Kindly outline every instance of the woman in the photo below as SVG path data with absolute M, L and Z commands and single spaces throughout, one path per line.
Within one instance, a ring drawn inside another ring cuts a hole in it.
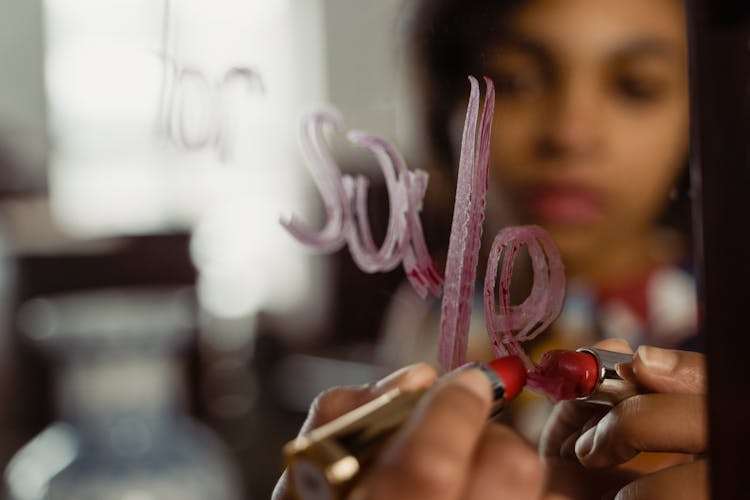
M 413 58 L 422 90 L 425 128 L 428 134 L 433 184 L 447 186 L 446 194 L 431 193 L 429 208 L 441 210 L 449 220 L 457 161 L 457 149 L 468 86 L 466 74 L 489 75 L 495 83 L 497 94 L 492 136 L 485 250 L 501 225 L 537 223 L 550 233 L 560 249 L 566 269 L 568 288 L 564 310 L 551 329 L 530 346 L 532 359 L 552 348 L 573 348 L 605 338 L 625 338 L 633 347 L 643 344 L 693 350 L 697 347 L 697 311 L 695 286 L 690 267 L 690 221 L 687 164 L 689 127 L 687 53 L 683 4 L 679 0 L 635 1 L 603 0 L 473 0 L 465 2 L 430 0 L 421 2 L 415 12 L 412 33 Z M 393 365 L 435 359 L 437 314 L 404 287 L 386 319 L 381 362 Z M 514 406 L 513 422 L 529 437 L 536 440 L 548 409 L 545 401 L 529 397 Z M 469 359 L 489 358 L 481 300 L 477 300 L 469 347 Z M 443 247 L 448 238 L 444 223 L 440 230 Z
M 684 199 L 682 179 L 688 146 L 688 105 L 684 11 L 680 0 L 425 0 L 418 6 L 414 25 L 415 57 L 422 87 L 433 163 L 445 173 L 444 184 L 452 187 L 458 140 L 467 94 L 466 74 L 491 76 L 497 89 L 490 172 L 492 188 L 487 212 L 490 238 L 502 224 L 537 223 L 549 231 L 561 250 L 570 285 L 565 310 L 550 332 L 542 335 L 534 350 L 586 344 L 603 337 L 623 337 L 634 345 L 686 346 L 694 338 L 696 327 L 693 282 L 683 268 L 688 256 L 685 243 L 665 229 L 670 215 Z M 622 488 L 623 498 L 679 498 L 678 494 L 705 496 L 705 461 L 690 462 L 643 477 L 617 469 L 588 475 L 582 466 L 603 467 L 623 462 L 642 450 L 702 453 L 706 448 L 703 416 L 703 363 L 701 355 L 677 351 L 640 348 L 628 374 L 654 393 L 625 400 L 605 417 L 574 405 L 558 405 L 547 425 L 540 449 L 547 462 L 549 489 L 537 453 L 505 426 L 484 424 L 488 395 L 480 376 L 471 371 L 435 385 L 426 401 L 378 458 L 376 465 L 354 492 L 364 498 L 516 498 L 599 498 L 605 490 Z M 383 360 L 436 359 L 430 352 L 404 354 L 404 335 L 419 329 L 430 332 L 426 338 L 434 344 L 436 327 L 414 324 L 416 301 L 400 296 L 387 324 Z M 313 426 L 372 398 L 371 391 L 340 389 L 320 398 L 309 420 Z M 409 387 L 430 385 L 436 374 L 420 364 L 380 385 Z M 487 345 L 481 325 L 475 346 L 470 358 L 486 357 Z M 628 351 L 628 345 L 605 340 L 604 348 Z M 522 411 L 516 423 L 534 420 L 530 411 Z M 437 198 L 441 207 L 449 207 L 450 196 Z M 441 184 L 435 174 L 431 185 Z

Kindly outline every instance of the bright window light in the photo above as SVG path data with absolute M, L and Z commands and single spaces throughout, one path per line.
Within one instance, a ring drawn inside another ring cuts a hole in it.
M 318 1 L 292 4 L 287 0 L 45 0 L 46 82 L 53 149 L 50 156 L 50 197 L 54 214 L 63 228 L 80 238 L 196 229 L 193 251 L 200 274 L 199 293 L 204 307 L 215 316 L 236 318 L 270 308 L 285 309 L 311 299 L 310 260 L 278 224 L 280 214 L 309 212 L 311 182 L 301 162 L 296 142 L 297 116 L 308 103 L 324 101 L 323 22 Z

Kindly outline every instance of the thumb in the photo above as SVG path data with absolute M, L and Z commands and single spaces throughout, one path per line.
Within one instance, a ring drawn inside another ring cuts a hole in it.
M 424 363 L 420 363 L 404 367 L 375 383 L 359 386 L 348 386 L 336 387 L 325 391 L 318 395 L 312 403 L 306 419 L 300 430 L 300 435 L 320 426 L 358 407 L 395 388 L 409 391 L 422 389 L 432 384 L 436 378 L 436 372 L 432 367 Z
M 693 352 L 665 349 L 649 346 L 640 346 L 637 350 L 632 362 L 621 367 L 621 374 L 626 378 L 636 382 L 648 390 L 656 392 L 679 394 L 705 394 L 706 376 L 705 359 L 702 354 Z

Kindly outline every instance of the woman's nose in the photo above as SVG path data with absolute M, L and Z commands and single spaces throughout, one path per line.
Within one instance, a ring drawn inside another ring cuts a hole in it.
M 545 114 L 540 146 L 543 153 L 552 156 L 574 159 L 583 159 L 595 156 L 602 148 L 605 135 L 605 128 L 603 103 L 595 87 L 575 79 L 571 79 L 552 92 L 547 100 L 548 112 Z

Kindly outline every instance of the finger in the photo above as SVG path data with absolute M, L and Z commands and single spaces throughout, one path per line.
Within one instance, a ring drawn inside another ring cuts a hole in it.
M 619 491 L 614 500 L 652 500 L 675 499 L 708 500 L 709 496 L 708 483 L 708 465 L 706 459 L 690 463 L 674 466 L 643 477 L 629 484 Z
M 633 352 L 628 342 L 623 339 L 615 338 L 602 340 L 590 346 L 600 349 L 616 352 L 625 353 L 629 354 Z
M 491 391 L 487 377 L 478 370 L 464 370 L 449 378 L 443 380 L 422 399 L 407 422 L 394 436 L 357 490 L 357 498 L 380 499 L 409 498 L 427 498 L 439 500 L 456 499 L 462 491 L 470 463 L 479 439 L 485 426 L 490 407 Z
M 661 392 L 683 394 L 705 394 L 706 378 L 705 358 L 701 353 L 664 349 L 648 346 L 641 346 L 637 350 L 632 363 L 632 372 L 638 383 L 647 389 L 656 392 Z
M 677 394 L 650 394 L 631 397 L 620 403 L 601 419 L 597 425 L 583 434 L 576 443 L 575 450 L 580 462 L 587 467 L 606 467 L 625 462 L 641 451 L 665 451 L 691 453 L 700 453 L 705 451 L 707 447 L 705 401 L 702 396 Z
M 576 401 L 564 401 L 555 405 L 542 432 L 539 449 L 542 456 L 572 458 L 575 454 L 573 448 L 575 441 L 581 434 L 593 426 L 605 415 L 609 408 L 597 405 L 592 405 Z
M 468 500 L 508 500 L 540 499 L 545 481 L 544 467 L 538 455 L 526 441 L 508 427 L 501 425 L 490 425 L 485 430 L 480 441 L 466 485 L 465 493 L 460 498 Z
M 417 390 L 429 386 L 435 381 L 437 375 L 432 367 L 424 363 L 421 363 L 405 367 L 391 374 L 374 384 L 352 387 L 338 387 L 330 389 L 320 394 L 313 402 L 307 418 L 299 433 L 303 434 L 332 420 L 364 404 L 392 389 L 397 388 L 405 390 Z

